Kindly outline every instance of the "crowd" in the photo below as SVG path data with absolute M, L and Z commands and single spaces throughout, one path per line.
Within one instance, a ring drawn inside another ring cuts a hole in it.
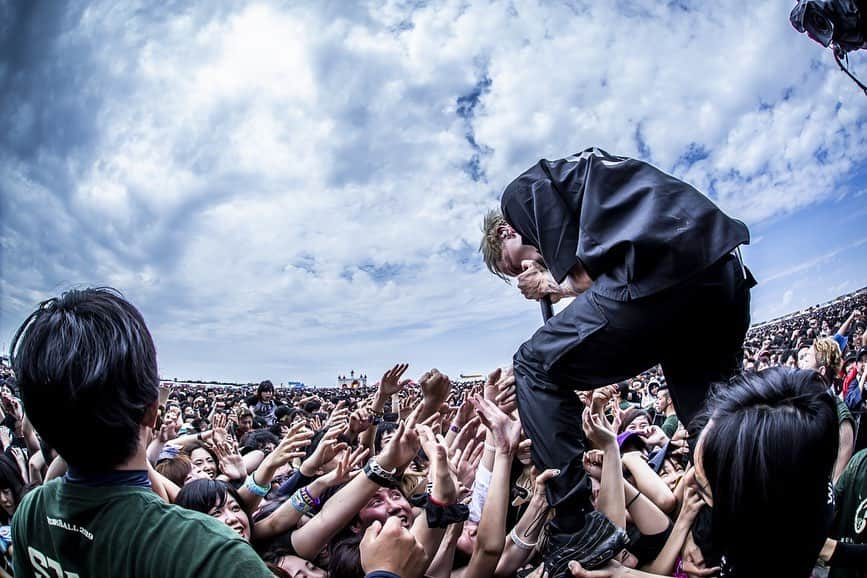
M 12 367 L 3 369 L 0 417 L 0 542 L 4 555 L 0 576 L 166 576 L 415 577 L 550 576 L 752 576 L 782 568 L 805 553 L 769 549 L 785 540 L 788 521 L 826 512 L 828 477 L 834 476 L 836 507 L 815 525 L 817 543 L 824 543 L 813 575 L 867 576 L 867 566 L 857 545 L 866 540 L 867 452 L 859 430 L 865 380 L 867 291 L 751 329 L 745 344 L 744 374 L 712 392 L 705 413 L 692 424 L 680 424 L 658 367 L 623 382 L 576 394 L 585 408 L 581 420 L 586 441 L 583 464 L 594 502 L 586 526 L 596 541 L 574 548 L 568 560 L 546 560 L 547 483 L 560 471 L 535 469 L 516 408 L 515 379 L 510 367 L 494 369 L 484 381 L 459 382 L 431 368 L 411 383 L 405 363 L 388 368 L 375 386 L 356 389 L 282 389 L 267 381 L 244 387 L 194 385 L 159 387 L 153 343 L 138 312 L 114 292 L 85 290 L 43 303 L 22 327 L 13 344 Z M 759 538 L 767 543 L 766 559 L 754 560 L 748 552 Z M 733 456 L 754 452 L 762 458 L 733 468 Z M 772 497 L 767 475 L 786 481 Z M 766 441 L 760 434 L 768 426 L 776 428 Z

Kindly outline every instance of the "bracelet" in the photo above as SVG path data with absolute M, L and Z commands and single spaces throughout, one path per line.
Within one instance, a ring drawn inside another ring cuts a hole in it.
M 486 442 L 485 441 L 484 447 L 485 451 L 496 451 L 496 447 Z
M 309 514 L 313 512 L 313 506 L 307 503 L 302 496 L 301 490 L 298 490 L 290 496 L 290 503 L 295 510 L 302 514 Z
M 255 480 L 253 475 L 255 471 L 247 476 L 244 486 L 246 488 L 253 494 L 257 496 L 262 497 L 266 496 L 270 490 L 270 486 L 262 486 L 258 484 Z
M 461 431 L 461 427 L 458 426 L 453 423 L 452 423 L 449 428 L 449 430 L 453 432 L 458 433 Z
M 304 486 L 299 490 L 301 497 L 306 503 L 312 507 L 318 507 L 320 504 L 320 498 L 315 498 L 309 493 L 308 486 Z
M 636 488 L 636 494 L 626 505 L 627 509 L 633 505 L 633 503 L 643 494 L 638 490 Z
M 374 458 L 371 458 L 364 467 L 363 470 L 364 474 L 372 481 L 380 486 L 393 487 L 399 484 L 396 467 L 393 471 L 388 471 L 381 467 L 378 462 L 376 462 Z
M 437 506 L 444 507 L 453 505 L 455 504 L 451 504 L 435 499 L 431 493 L 429 491 L 428 495 L 428 499 L 431 504 L 433 504 Z
M 538 541 L 531 543 L 525 542 L 518 537 L 516 533 L 514 527 L 508 535 L 514 544 L 519 548 L 523 550 L 532 550 L 538 543 Z
M 383 418 L 384 416 L 384 411 L 375 410 L 371 407 L 368 411 L 375 417 Z

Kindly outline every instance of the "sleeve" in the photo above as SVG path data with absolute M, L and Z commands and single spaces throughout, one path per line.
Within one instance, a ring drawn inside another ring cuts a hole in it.
M 470 514 L 469 515 L 469 520 L 476 523 L 480 521 L 492 475 L 492 472 L 480 465 L 476 475 L 471 501 L 469 505 Z
M 12 537 L 13 554 L 12 559 L 13 573 L 16 578 L 28 578 L 34 575 L 30 566 L 26 561 L 27 551 L 26 545 L 19 540 L 16 540 L 16 536 L 23 535 L 16 529 L 16 522 L 19 517 L 17 516 L 13 518 Z
M 315 479 L 302 475 L 299 467 L 291 476 L 291 477 L 282 483 L 279 487 L 276 493 L 277 496 L 283 496 L 292 494 L 298 489 L 311 483 Z
M 863 568 L 867 567 L 867 544 L 851 544 L 838 542 L 833 554 L 829 561 L 830 566 L 836 568 Z
M 365 575 L 365 578 L 401 578 L 400 576 L 391 572 L 386 571 L 382 570 L 376 570 Z
M 539 250 L 546 265 L 558 283 L 562 282 L 577 262 L 578 236 L 577 212 L 570 208 L 540 165 L 536 165 L 510 184 L 504 192 L 501 205 L 504 218 L 521 236 L 525 244 L 533 245 Z

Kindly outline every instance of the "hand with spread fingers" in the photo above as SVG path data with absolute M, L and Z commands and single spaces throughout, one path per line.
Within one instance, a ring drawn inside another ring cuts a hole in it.
M 504 454 L 514 455 L 517 451 L 521 433 L 521 424 L 503 412 L 495 403 L 476 395 L 472 401 L 478 412 L 483 425 L 491 432 L 497 452 Z
M 408 367 L 408 364 L 397 364 L 385 372 L 380 380 L 379 393 L 384 396 L 390 396 L 401 391 L 410 381 L 409 379 L 403 380 L 400 379 Z

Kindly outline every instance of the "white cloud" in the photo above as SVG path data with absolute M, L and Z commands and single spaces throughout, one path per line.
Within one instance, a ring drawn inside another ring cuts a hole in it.
M 143 307 L 161 345 L 162 366 L 171 374 L 242 378 L 295 377 L 322 383 L 351 366 L 373 374 L 399 357 L 423 365 L 444 364 L 451 370 L 483 370 L 505 361 L 537 322 L 537 309 L 483 271 L 476 256 L 479 219 L 508 181 L 540 157 L 556 158 L 595 144 L 620 154 L 648 153 L 653 161 L 711 193 L 728 212 L 754 223 L 841 194 L 838 186 L 865 155 L 866 102 L 820 48 L 788 26 L 789 1 L 702 3 L 691 10 L 648 0 L 619 3 L 442 1 L 417 6 L 405 3 L 194 3 L 170 17 L 141 5 L 93 2 L 82 12 L 68 7 L 63 32 L 50 34 L 24 75 L 52 93 L 11 95 L 2 115 L 9 131 L 0 162 L 0 184 L 14 213 L 4 218 L 3 247 L 17 250 L 3 257 L 2 292 L 15 298 L 4 306 L 2 331 L 10 332 L 34 300 L 70 283 L 116 284 Z M 459 102 L 487 80 L 470 119 L 459 116 Z M 63 139 L 41 132 L 38 110 L 66 131 Z M 475 182 L 465 169 L 474 156 L 487 181 Z M 78 255 L 67 260 L 51 251 L 57 244 Z

